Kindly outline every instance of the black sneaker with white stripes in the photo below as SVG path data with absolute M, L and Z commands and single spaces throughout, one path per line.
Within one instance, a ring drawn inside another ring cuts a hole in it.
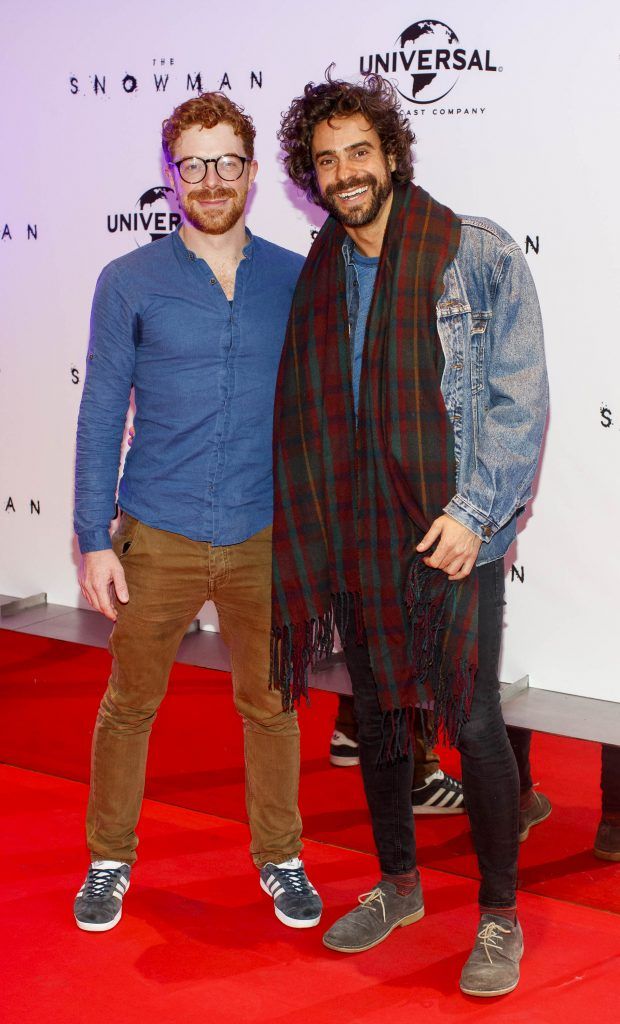
M 74 906 L 75 921 L 80 929 L 95 932 L 111 930 L 119 921 L 122 913 L 122 900 L 129 887 L 131 867 L 127 864 L 111 861 L 96 861 L 91 864 L 85 880 L 75 899 Z
M 423 786 L 413 789 L 412 796 L 413 814 L 451 815 L 465 813 L 462 783 L 458 780 L 438 769 L 425 782 Z
M 320 921 L 322 910 L 322 902 L 317 891 L 308 879 L 302 861 L 298 858 L 293 858 L 279 865 L 269 862 L 260 869 L 260 887 L 273 898 L 276 917 L 287 926 L 294 928 L 308 928 L 316 926 Z
M 337 730 L 334 730 L 330 743 L 330 752 L 329 759 L 331 764 L 337 767 L 347 767 L 359 765 L 359 747 L 358 743 Z

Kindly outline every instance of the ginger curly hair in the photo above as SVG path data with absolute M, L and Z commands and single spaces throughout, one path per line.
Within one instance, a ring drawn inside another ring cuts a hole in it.
M 340 117 L 348 117 L 358 113 L 362 114 L 379 135 L 385 157 L 392 156 L 396 162 L 392 177 L 395 182 L 406 183 L 413 178 L 413 156 L 411 151 L 415 138 L 406 115 L 402 112 L 396 90 L 389 81 L 378 75 L 368 75 L 360 86 L 331 78 L 332 65 L 327 70 L 325 83 L 307 83 L 303 95 L 294 99 L 288 111 L 284 112 L 278 136 L 284 153 L 284 164 L 291 179 L 310 201 L 320 205 L 321 198 L 316 179 L 312 153 L 312 142 L 315 126 L 322 121 Z
M 198 125 L 204 128 L 212 128 L 222 122 L 230 124 L 234 132 L 240 138 L 248 158 L 253 160 L 254 150 L 255 128 L 251 118 L 245 113 L 243 108 L 235 103 L 227 96 L 220 92 L 206 92 L 197 97 L 189 99 L 175 108 L 169 118 L 162 123 L 162 147 L 167 164 L 172 162 L 172 151 L 182 132 L 191 127 Z

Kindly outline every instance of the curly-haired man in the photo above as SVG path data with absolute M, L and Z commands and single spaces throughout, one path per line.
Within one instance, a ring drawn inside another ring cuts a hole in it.
M 488 220 L 458 216 L 411 182 L 413 134 L 389 82 L 370 75 L 361 86 L 333 80 L 307 87 L 284 116 L 280 136 L 290 178 L 330 214 L 313 245 L 297 285 L 278 380 L 275 419 L 274 601 L 273 674 L 288 707 L 304 692 L 308 664 L 331 649 L 335 626 L 340 633 L 353 686 L 362 771 L 382 877 L 324 936 L 326 946 L 346 953 L 368 949 L 425 914 L 417 868 L 411 799 L 411 728 L 415 704 L 433 702 L 435 724 L 461 751 L 465 798 L 481 873 L 480 916 L 474 947 L 460 977 L 463 992 L 488 997 L 511 991 L 518 983 L 523 941 L 515 910 L 520 781 L 500 709 L 498 671 L 504 588 L 503 556 L 516 533 L 516 517 L 529 499 L 545 423 L 547 385 L 539 307 L 525 258 L 506 232 Z
M 268 688 L 271 614 L 272 422 L 275 382 L 291 298 L 303 259 L 250 233 L 245 225 L 246 199 L 257 172 L 252 120 L 224 94 L 205 93 L 178 106 L 163 126 L 162 141 L 167 177 L 183 213 L 180 230 L 110 263 L 99 277 L 93 305 L 87 373 L 78 426 L 75 524 L 82 553 L 80 583 L 87 601 L 115 622 L 111 639 L 112 673 L 100 707 L 94 735 L 87 836 L 92 863 L 75 903 L 75 920 L 84 931 L 105 931 L 117 924 L 134 863 L 149 736 L 180 641 L 206 599 L 213 599 L 231 656 L 234 700 L 244 726 L 246 797 L 253 860 L 280 921 L 301 929 L 319 924 L 322 904 L 299 859 L 301 824 L 298 808 L 299 732 L 296 717 L 282 710 L 280 698 Z M 108 529 L 114 510 L 120 448 L 132 382 L 136 399 L 136 434 L 120 485 L 121 524 L 111 543 Z

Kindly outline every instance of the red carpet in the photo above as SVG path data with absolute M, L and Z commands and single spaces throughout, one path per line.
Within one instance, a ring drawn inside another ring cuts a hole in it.
M 145 804 L 141 825 L 144 855 L 134 873 L 122 923 L 112 932 L 98 935 L 79 932 L 72 919 L 71 900 L 83 872 L 82 823 L 87 791 L 84 785 L 9 767 L 0 767 L 3 846 L 2 918 L 6 937 L 3 945 L 2 1020 L 10 1024 L 140 1024 L 145 1020 L 165 1024 L 384 1024 L 497 1021 L 527 1024 L 577 1024 L 593 1016 L 599 1024 L 617 1021 L 617 986 L 620 969 L 620 917 L 524 893 L 520 913 L 527 939 L 519 990 L 504 999 L 474 1000 L 458 993 L 458 976 L 474 935 L 476 883 L 431 869 L 424 871 L 426 918 L 396 932 L 383 945 L 358 956 L 338 956 L 321 945 L 322 926 L 331 924 L 376 879 L 373 857 L 308 841 L 305 858 L 327 906 L 320 928 L 298 932 L 279 924 L 247 858 L 247 827 L 217 817 L 150 801 Z
M 3 668 L 0 686 L 0 762 L 80 781 L 87 780 L 91 729 L 109 668 L 109 654 L 98 649 L 0 630 L 0 657 Z M 240 727 L 230 697 L 228 675 L 176 664 L 169 693 L 155 726 L 150 756 L 147 795 L 158 800 L 237 821 L 245 821 Z M 553 813 L 547 822 L 532 830 L 520 853 L 520 887 L 530 892 L 620 913 L 620 865 L 596 861 L 590 850 L 600 814 L 600 749 L 599 745 L 540 735 L 533 738 L 534 775 L 553 802 Z M 302 771 L 301 800 L 305 834 L 312 839 L 360 851 L 374 850 L 358 769 L 333 769 L 326 759 L 336 700 L 335 696 L 314 691 L 311 708 L 302 709 Z M 419 864 L 459 876 L 478 877 L 466 817 L 418 819 Z M 447 749 L 442 755 L 443 767 L 459 773 L 458 754 Z

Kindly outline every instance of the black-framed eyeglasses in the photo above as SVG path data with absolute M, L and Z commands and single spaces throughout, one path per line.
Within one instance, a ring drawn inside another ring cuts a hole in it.
M 217 174 L 223 181 L 234 181 L 242 176 L 246 163 L 250 162 L 249 158 L 243 157 L 236 154 L 225 154 L 215 158 L 203 158 L 195 156 L 186 157 L 170 165 L 176 167 L 182 179 L 188 184 L 196 184 L 202 181 L 206 176 L 209 163 L 213 163 Z

